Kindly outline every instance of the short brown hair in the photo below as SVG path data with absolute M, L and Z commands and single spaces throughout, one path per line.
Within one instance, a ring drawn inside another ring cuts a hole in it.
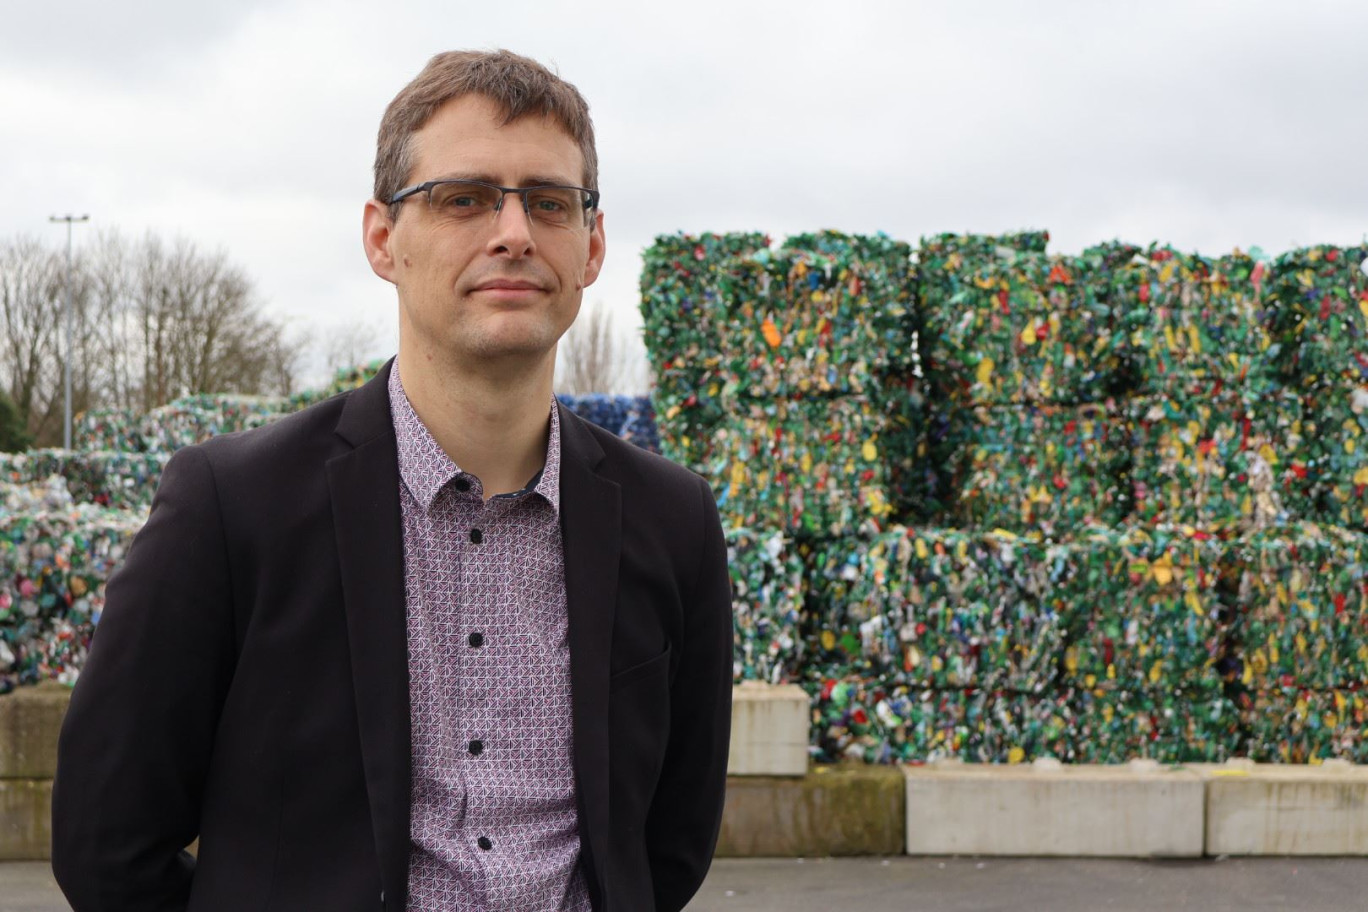
M 416 77 L 398 93 L 387 108 L 380 124 L 374 170 L 374 198 L 386 203 L 406 184 L 413 166 L 413 137 L 447 101 L 469 94 L 479 94 L 489 99 L 503 112 L 505 125 L 525 116 L 539 115 L 556 119 L 578 145 L 584 158 L 584 187 L 597 190 L 598 169 L 593 130 L 587 102 L 574 86 L 563 80 L 536 61 L 501 49 L 489 52 L 455 51 L 436 54 Z

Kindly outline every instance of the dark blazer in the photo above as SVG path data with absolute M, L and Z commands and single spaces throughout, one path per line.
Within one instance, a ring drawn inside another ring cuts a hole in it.
M 178 452 L 167 466 L 148 521 L 108 586 L 106 606 L 62 729 L 53 805 L 53 869 L 74 910 L 191 910 L 195 912 L 404 910 L 407 898 L 411 759 L 404 587 L 397 455 L 388 402 L 388 368 L 366 386 L 255 431 L 221 437 Z M 582 861 L 596 910 L 675 912 L 693 895 L 708 868 L 720 821 L 729 735 L 732 633 L 725 547 L 712 494 L 700 477 L 621 440 L 562 409 L 561 511 L 569 618 L 574 766 L 579 798 Z M 198 860 L 181 850 L 199 837 Z

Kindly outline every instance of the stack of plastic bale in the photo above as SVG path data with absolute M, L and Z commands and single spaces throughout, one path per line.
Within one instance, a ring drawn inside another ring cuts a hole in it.
M 71 683 L 82 666 L 92 630 L 103 608 L 105 582 L 121 560 L 143 520 L 141 513 L 74 503 L 60 476 L 35 484 L 0 483 L 0 633 L 0 694 L 18 686 L 52 678 Z
M 1249 756 L 1265 762 L 1299 762 L 1336 757 L 1368 762 L 1368 702 L 1362 692 L 1368 678 L 1368 536 L 1342 528 L 1303 522 L 1272 532 L 1261 532 L 1239 540 L 1231 561 L 1238 576 L 1240 612 L 1228 674 L 1237 691 L 1236 701 L 1243 714 Z
M 746 528 L 732 528 L 726 534 L 732 587 L 734 638 L 734 677 L 738 680 L 758 680 L 776 684 L 796 680 L 806 657 L 799 631 L 806 592 L 806 576 L 799 546 L 779 529 L 757 531 Z
M 1124 484 L 1129 451 L 1114 397 L 1120 381 L 1120 355 L 1110 303 L 1108 273 L 1120 247 L 1094 248 L 1075 258 L 1043 254 L 1045 233 L 1000 238 L 957 239 L 944 236 L 923 243 L 920 294 L 927 379 L 937 395 L 930 463 L 941 476 L 934 482 L 944 517 L 958 525 L 1040 532 L 1052 538 L 1066 538 L 1075 527 L 1118 522 L 1129 510 Z
M 783 529 L 805 539 L 848 535 L 869 524 L 884 524 L 901 511 L 910 492 L 904 483 L 913 461 L 922 400 L 915 379 L 909 247 L 883 237 L 852 238 L 829 233 L 791 239 L 784 247 L 756 252 L 723 270 L 713 314 L 725 377 L 719 378 L 724 417 L 705 441 L 697 466 L 712 484 L 727 525 Z
M 659 453 L 659 439 L 655 429 L 654 412 L 649 397 L 591 393 L 579 395 L 560 394 L 556 397 L 564 406 L 577 415 L 598 426 L 641 447 Z
M 1135 520 L 1146 524 L 1185 524 L 1226 536 L 1279 525 L 1297 517 L 1305 507 L 1296 484 L 1305 442 L 1299 396 L 1284 387 L 1281 348 L 1273 343 L 1269 268 L 1262 262 L 1238 253 L 1212 260 L 1155 246 L 1114 274 L 1114 297 L 1126 327 L 1128 371 L 1135 393 L 1128 406 L 1132 432 L 1132 477 Z
M 800 552 L 814 544 L 888 523 L 909 493 L 900 483 L 913 458 L 920 403 L 916 382 L 909 246 L 883 237 L 851 237 L 830 232 L 796 237 L 773 250 L 760 235 L 663 238 L 647 255 L 642 298 L 648 348 L 656 374 L 655 402 L 664 452 L 701 472 L 713 487 L 725 527 L 732 531 L 733 585 L 752 592 L 755 577 L 789 579 L 793 586 L 771 586 L 771 592 L 802 592 Z M 737 599 L 737 671 L 740 678 L 792 679 L 805 652 L 799 626 L 801 600 Z
M 1305 513 L 1309 519 L 1368 531 L 1368 245 L 1353 247 L 1320 246 L 1292 251 L 1274 263 L 1274 286 L 1278 307 L 1277 335 L 1290 366 L 1289 373 L 1303 402 L 1307 458 L 1297 468 L 1302 488 L 1312 503 Z
M 73 427 L 72 446 L 78 450 L 108 450 L 130 452 L 145 452 L 150 448 L 143 436 L 142 415 L 128 409 L 110 408 L 90 410 L 77 415 Z
M 199 394 L 180 398 L 148 412 L 140 421 L 140 435 L 148 451 L 173 452 L 181 447 L 201 443 L 215 436 L 262 426 L 280 417 L 288 407 L 288 400 L 274 397 Z
M 979 761 L 1016 761 L 1042 755 L 1067 756 L 1070 708 L 1052 694 L 1076 605 L 1058 595 L 1070 565 L 1066 548 L 1006 532 L 894 526 L 871 537 L 829 541 L 813 548 L 810 558 L 811 609 L 804 631 L 811 655 L 805 681 L 814 696 L 815 749 L 820 759 L 862 758 L 870 762 L 922 760 L 953 756 Z
M 770 247 L 770 238 L 757 232 L 728 234 L 662 235 L 644 252 L 641 282 L 641 305 L 647 354 L 653 377 L 652 399 L 659 426 L 661 452 L 671 459 L 692 467 L 698 466 L 707 440 L 726 414 L 721 391 L 727 380 L 717 325 L 719 285 L 728 270 L 744 270 L 747 256 Z
M 145 512 L 150 506 L 164 467 L 171 455 L 166 452 L 107 451 L 71 451 L 56 449 L 43 449 L 14 454 L 0 454 L 0 482 L 23 486 L 39 484 L 54 476 L 61 476 L 75 503 Z
M 1062 661 L 1061 694 L 1075 723 L 1073 760 L 1108 763 L 1146 757 L 1168 762 L 1224 760 L 1241 746 L 1241 720 L 1235 705 L 1225 694 L 1222 662 L 1238 616 L 1226 564 L 1230 544 L 1196 529 L 1131 527 L 1093 528 L 1066 545 L 1070 566 L 1057 597 L 1076 608 L 1079 624 L 1071 630 Z

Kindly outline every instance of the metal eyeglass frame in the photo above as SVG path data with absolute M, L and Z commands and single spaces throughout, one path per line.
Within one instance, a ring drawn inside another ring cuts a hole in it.
M 600 191 L 577 186 L 544 184 L 522 188 L 504 187 L 477 180 L 452 178 L 431 180 L 404 188 L 396 192 L 390 199 L 388 204 L 394 206 L 420 193 L 427 194 L 429 203 L 431 203 L 430 190 L 436 186 L 456 183 L 474 185 L 500 191 L 499 201 L 492 210 L 496 218 L 500 212 L 507 194 L 512 193 L 519 195 L 525 213 L 529 219 L 533 219 L 528 200 L 528 194 L 540 190 L 556 189 L 563 190 L 574 190 L 588 196 L 582 206 L 585 213 L 597 209 L 600 198 Z M 586 216 L 585 225 L 590 220 Z

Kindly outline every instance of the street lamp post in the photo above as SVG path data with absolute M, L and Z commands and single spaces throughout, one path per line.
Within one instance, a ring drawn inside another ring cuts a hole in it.
M 67 233 L 64 324 L 64 448 L 70 450 L 72 446 L 72 388 L 71 383 L 72 361 L 72 230 L 74 224 L 88 222 L 91 217 L 87 214 L 79 216 L 68 214 L 64 216 L 50 216 L 50 223 L 67 223 Z

